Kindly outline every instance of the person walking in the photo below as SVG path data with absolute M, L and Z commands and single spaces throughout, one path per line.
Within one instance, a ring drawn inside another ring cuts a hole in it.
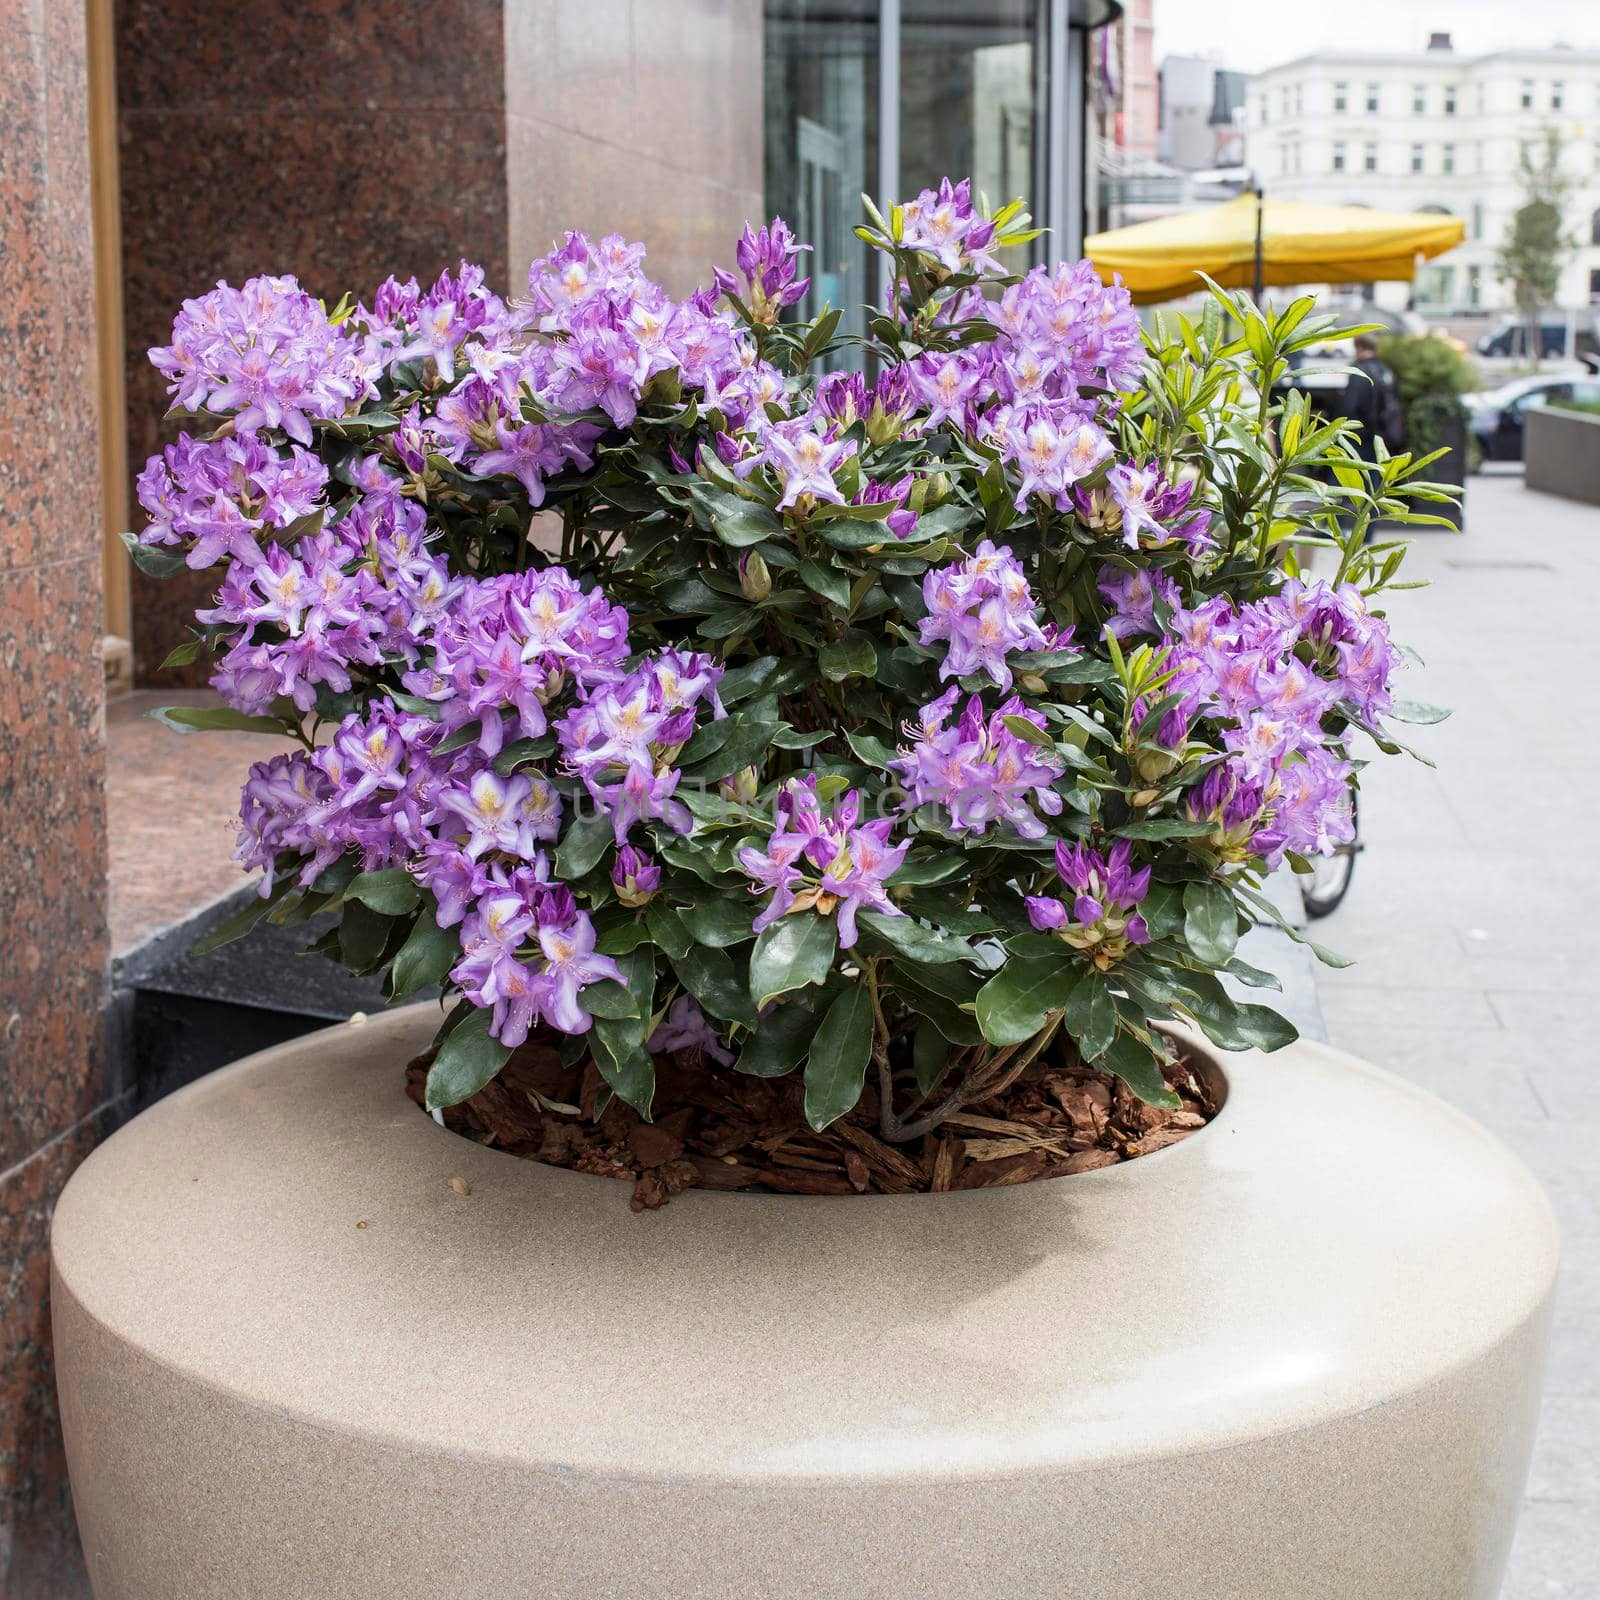
M 1371 333 L 1360 333 L 1354 339 L 1355 363 L 1340 400 L 1339 415 L 1360 424 L 1361 434 L 1353 443 L 1353 450 L 1364 462 L 1375 463 L 1377 458 L 1375 441 L 1380 438 L 1391 455 L 1405 447 L 1405 421 L 1394 373 L 1380 358 L 1376 339 Z M 1379 488 L 1379 478 L 1374 466 L 1364 472 L 1368 491 L 1375 494 Z M 1372 537 L 1374 524 L 1368 531 L 1368 539 Z

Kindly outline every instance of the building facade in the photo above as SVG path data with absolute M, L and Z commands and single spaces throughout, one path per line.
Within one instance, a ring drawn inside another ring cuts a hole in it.
M 1305 202 L 1447 212 L 1466 223 L 1466 240 L 1446 257 L 1423 269 L 1410 295 L 1418 309 L 1453 314 L 1509 309 L 1512 297 L 1494 265 L 1510 219 L 1525 198 L 1518 169 L 1525 149 L 1539 159 L 1547 129 L 1558 135 L 1562 169 L 1573 182 L 1565 221 L 1576 246 L 1561 275 L 1556 304 L 1569 310 L 1600 303 L 1600 52 L 1566 49 L 1512 50 L 1471 57 L 1454 52 L 1446 35 L 1436 35 L 1428 50 L 1414 53 L 1321 52 L 1292 60 L 1254 76 L 1247 92 L 1245 160 L 1270 196 Z M 1392 290 L 1379 299 L 1405 301 L 1408 290 Z

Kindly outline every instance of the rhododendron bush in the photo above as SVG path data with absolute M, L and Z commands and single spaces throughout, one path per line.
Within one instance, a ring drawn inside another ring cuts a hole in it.
M 837 311 L 797 323 L 807 256 L 781 220 L 745 235 L 712 287 L 676 301 L 646 277 L 642 245 L 573 234 L 531 267 L 525 294 L 502 299 L 469 264 L 426 288 L 390 278 L 365 301 L 328 310 L 288 277 L 264 277 L 187 302 L 156 362 L 184 431 L 140 475 L 147 526 L 129 546 L 145 571 L 212 570 L 217 593 L 177 660 L 208 654 L 225 709 L 170 708 L 172 725 L 287 731 L 300 747 L 255 764 L 242 794 L 240 859 L 261 872 L 261 898 L 216 937 L 336 913 L 318 947 L 402 998 L 443 990 L 447 1007 L 426 1096 L 437 1107 L 471 1096 L 536 1028 L 591 1056 L 611 1091 L 648 1115 L 658 1054 L 691 1049 L 739 1074 L 803 1073 L 806 1115 L 820 1129 L 852 1107 L 874 1072 L 888 1138 L 911 1138 L 1055 1041 L 1165 1104 L 1163 1021 L 1188 1018 L 1222 1047 L 1281 1046 L 1294 1032 L 1270 1007 L 1235 1001 L 1220 978 L 1275 987 L 1235 954 L 1241 932 L 1275 914 L 1263 876 L 1349 839 L 1358 730 L 1390 749 L 1398 652 L 1373 597 L 1394 581 L 1400 549 L 1363 542 L 1374 517 L 1429 520 L 1412 502 L 1444 498 L 1403 455 L 1360 472 L 1349 431 L 1273 394 L 1292 354 L 1328 336 L 1306 299 L 1273 313 L 1230 295 L 1145 337 L 1125 295 L 1082 262 L 1017 274 L 1007 263 L 1032 236 L 1017 204 L 992 215 L 950 183 L 863 225 L 893 285 L 862 339 L 840 338 Z M 1313 546 L 1325 547 L 1324 580 L 1301 575 Z

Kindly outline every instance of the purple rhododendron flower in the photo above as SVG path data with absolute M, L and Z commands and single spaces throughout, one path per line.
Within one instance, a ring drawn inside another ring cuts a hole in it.
M 1149 932 L 1137 908 L 1149 891 L 1151 868 L 1131 869 L 1131 842 L 1119 839 L 1107 853 L 1100 853 L 1081 841 L 1072 845 L 1058 840 L 1055 850 L 1057 873 L 1065 887 L 1072 891 L 1070 905 L 1052 897 L 1026 896 L 1029 919 L 1036 931 L 1050 933 L 1087 954 L 1102 971 L 1126 955 L 1131 948 L 1149 943 Z
M 858 937 L 856 917 L 862 907 L 895 917 L 906 914 L 888 898 L 884 883 L 900 865 L 910 844 L 890 845 L 891 823 L 887 818 L 859 825 L 860 795 L 848 790 L 829 814 L 824 814 L 816 797 L 815 778 L 791 779 L 777 794 L 774 828 L 763 849 L 748 845 L 739 851 L 740 865 L 753 882 L 753 893 L 770 893 L 771 899 L 752 925 L 757 933 L 786 915 L 815 911 L 819 916 L 837 912 L 839 947 L 852 948 Z
M 923 597 L 928 613 L 919 624 L 919 639 L 924 645 L 943 641 L 948 649 L 939 677 L 959 677 L 982 671 L 1002 691 L 1011 688 L 1012 672 L 1006 658 L 1013 652 L 1045 649 L 1048 641 L 1036 618 L 1037 606 L 1023 570 L 1007 547 L 997 547 L 985 539 L 974 554 L 962 562 L 930 571 L 923 580 Z

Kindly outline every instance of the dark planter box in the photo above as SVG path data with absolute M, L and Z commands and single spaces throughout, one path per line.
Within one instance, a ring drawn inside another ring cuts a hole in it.
M 1525 482 L 1528 488 L 1600 506 L 1600 417 L 1543 406 L 1527 412 L 1524 446 Z
M 1432 448 L 1443 446 L 1449 451 L 1427 469 L 1427 479 L 1455 488 L 1459 502 L 1456 506 L 1440 505 L 1421 507 L 1433 513 L 1448 517 L 1458 530 L 1463 524 L 1469 457 L 1469 442 L 1467 424 L 1463 417 L 1457 415 L 1438 429 Z

